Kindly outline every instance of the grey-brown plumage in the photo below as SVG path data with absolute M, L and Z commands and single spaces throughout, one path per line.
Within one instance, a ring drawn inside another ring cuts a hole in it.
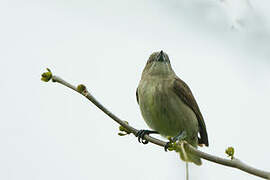
M 206 129 L 206 126 L 203 117 L 192 93 L 190 89 L 186 83 L 180 79 L 181 78 L 176 77 L 174 83 L 174 90 L 181 100 L 191 108 L 196 115 L 197 119 L 199 123 L 199 131 L 200 137 L 198 137 L 198 140 L 199 144 L 203 144 L 207 146 L 209 146 L 208 137 Z
M 192 93 L 190 89 L 184 81 L 177 77 L 172 68 L 170 62 L 168 55 L 162 51 L 160 52 L 156 52 L 151 55 L 143 71 L 141 80 L 137 89 L 136 96 L 143 117 L 148 126 L 159 133 L 163 136 L 176 136 L 180 133 L 186 131 L 186 136 L 185 140 L 193 146 L 197 148 L 197 144 L 209 146 L 206 128 L 203 117 Z M 188 159 L 184 159 L 199 165 L 201 164 L 200 158 L 189 155 Z M 200 134 L 200 137 L 197 135 Z

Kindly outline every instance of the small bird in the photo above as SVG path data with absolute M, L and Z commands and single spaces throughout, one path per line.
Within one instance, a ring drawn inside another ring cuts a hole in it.
M 138 140 L 145 144 L 148 142 L 143 139 L 145 134 L 157 133 L 165 137 L 174 137 L 172 141 L 184 140 L 193 146 L 197 148 L 198 145 L 203 146 L 201 145 L 209 146 L 208 137 L 204 120 L 199 108 L 191 91 L 187 84 L 178 77 L 172 69 L 168 55 L 164 51 L 154 52 L 149 58 L 143 71 L 139 85 L 136 92 L 137 101 L 140 107 L 141 113 L 146 123 L 153 130 L 140 130 L 137 134 Z M 201 160 L 199 157 L 189 154 L 188 153 L 186 159 L 183 159 L 180 152 L 180 157 L 187 162 L 192 162 L 198 165 L 201 165 Z M 169 147 L 165 147 L 165 149 Z

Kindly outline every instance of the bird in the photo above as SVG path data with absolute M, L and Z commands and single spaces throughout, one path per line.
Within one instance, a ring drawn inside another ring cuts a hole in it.
M 151 130 L 139 130 L 136 135 L 138 138 L 139 142 L 147 143 L 148 141 L 144 139 L 144 135 L 148 135 L 154 133 L 159 134 L 164 137 L 173 137 L 173 141 L 181 140 L 185 141 L 194 147 L 201 146 L 209 146 L 207 130 L 202 114 L 196 101 L 188 85 L 176 75 L 171 65 L 169 57 L 166 53 L 162 51 L 152 53 L 149 58 L 143 70 L 139 84 L 136 91 L 136 96 L 143 119 Z M 197 156 L 188 153 L 185 158 L 180 154 L 181 159 L 187 162 L 192 162 L 198 165 L 202 165 L 201 159 Z M 165 150 L 169 147 L 165 146 Z

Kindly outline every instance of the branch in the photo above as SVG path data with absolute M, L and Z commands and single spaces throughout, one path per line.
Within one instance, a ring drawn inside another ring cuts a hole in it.
M 246 164 L 235 158 L 234 159 L 232 154 L 231 156 L 231 160 L 226 159 L 215 156 L 201 151 L 195 148 L 187 143 L 183 143 L 186 150 L 198 156 L 203 159 L 219 164 L 226 166 L 235 168 L 262 178 L 270 180 L 270 172 L 265 171 L 254 168 Z M 94 96 L 93 96 L 89 93 L 84 85 L 80 85 L 76 87 L 60 78 L 61 77 L 54 76 L 48 68 L 47 70 L 49 71 L 42 74 L 42 78 L 41 79 L 46 82 L 48 82 L 51 78 L 53 82 L 56 82 L 61 84 L 83 95 L 84 96 L 95 105 L 112 119 L 123 127 L 124 127 L 126 132 L 131 133 L 135 135 L 138 131 L 138 130 L 129 125 L 124 121 L 119 118 L 111 112 L 109 110 L 96 100 Z M 163 141 L 152 137 L 146 134 L 143 138 L 150 142 L 159 146 L 164 147 L 167 143 Z

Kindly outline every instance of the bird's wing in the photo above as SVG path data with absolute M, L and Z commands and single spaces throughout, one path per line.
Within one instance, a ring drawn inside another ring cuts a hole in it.
M 184 103 L 192 109 L 196 116 L 199 124 L 199 128 L 200 138 L 198 139 L 199 143 L 200 144 L 204 144 L 207 146 L 209 145 L 208 141 L 208 137 L 204 120 L 197 103 L 190 89 L 186 83 L 180 79 L 181 78 L 176 77 L 173 83 L 173 89 L 174 91 Z
M 138 89 L 137 87 L 136 92 L 136 98 L 138 105 L 139 103 L 138 90 Z

